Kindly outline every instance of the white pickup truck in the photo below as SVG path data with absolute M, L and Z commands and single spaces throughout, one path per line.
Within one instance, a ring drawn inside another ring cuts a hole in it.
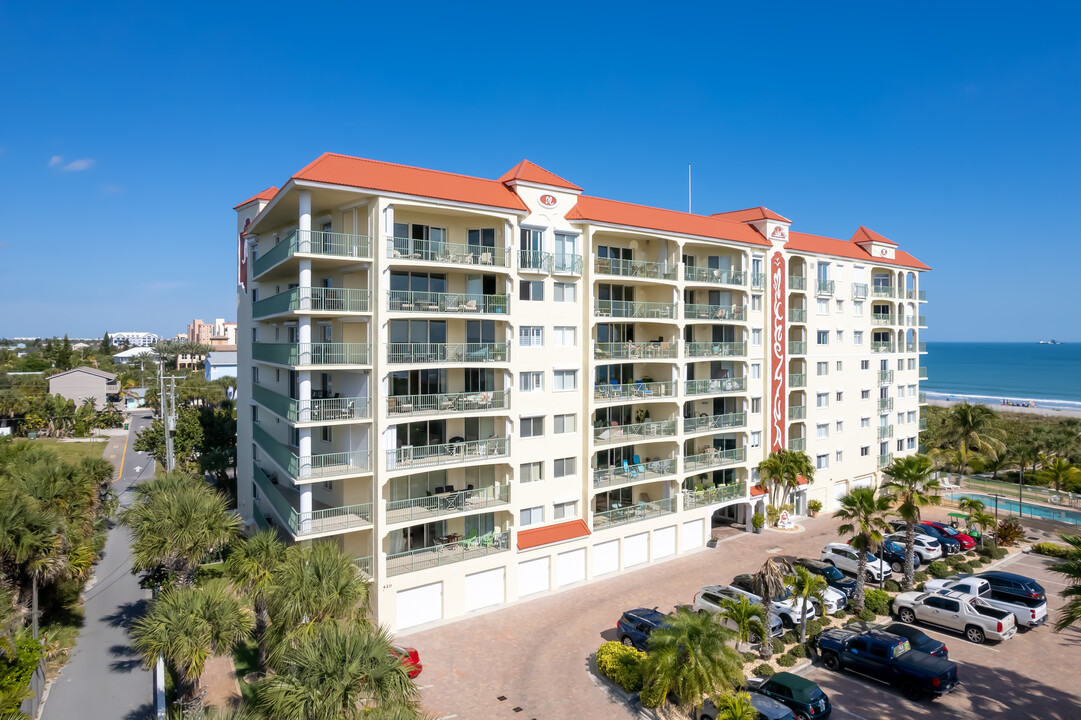
M 902 593 L 896 597 L 894 604 L 898 616 L 903 622 L 911 624 L 918 620 L 961 633 L 971 642 L 979 644 L 988 639 L 1003 641 L 1015 635 L 1017 630 L 1016 620 L 1011 612 L 992 607 L 974 596 L 946 590 L 932 592 L 912 592 Z
M 976 577 L 953 576 L 945 579 L 928 581 L 924 586 L 926 591 L 950 590 L 977 597 L 993 607 L 1011 612 L 1014 616 L 1019 627 L 1033 627 L 1046 623 L 1048 619 L 1047 605 L 1046 601 L 1020 597 L 993 590 L 986 580 Z

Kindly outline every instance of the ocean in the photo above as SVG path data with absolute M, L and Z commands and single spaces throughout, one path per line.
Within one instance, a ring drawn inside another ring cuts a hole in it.
M 1032 343 L 983 343 L 927 342 L 928 354 L 920 357 L 920 364 L 927 367 L 928 379 L 921 382 L 921 388 L 930 398 L 945 399 L 951 396 L 995 404 L 1005 400 L 1018 402 L 1036 401 L 1038 405 L 1081 411 L 1081 343 L 1065 343 L 1058 345 Z

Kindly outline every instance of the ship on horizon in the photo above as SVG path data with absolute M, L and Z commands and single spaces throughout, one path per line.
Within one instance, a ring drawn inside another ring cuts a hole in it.
M 1059 345 L 1063 344 L 1059 341 L 1054 339 L 1049 339 L 1047 340 L 1039 340 L 1039 344 Z

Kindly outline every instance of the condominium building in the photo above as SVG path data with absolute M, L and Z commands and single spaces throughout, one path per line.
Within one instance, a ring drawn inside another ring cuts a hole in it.
M 497 180 L 482 179 L 327 153 L 288 179 L 238 205 L 238 396 L 238 484 L 242 517 L 251 525 L 274 525 L 294 541 L 335 542 L 370 576 L 376 617 L 398 631 L 462 616 L 703 548 L 715 523 L 743 523 L 770 499 L 758 485 L 758 464 L 775 448 L 807 451 L 818 469 L 789 494 L 797 516 L 816 498 L 830 511 L 850 488 L 878 483 L 890 459 L 916 451 L 920 424 L 920 273 L 929 269 L 889 240 L 861 226 L 849 241 L 790 231 L 791 221 L 763 207 L 704 216 L 591 197 L 567 180 L 524 160 Z
M 110 338 L 113 343 L 119 345 L 125 344 L 136 347 L 150 347 L 159 341 L 159 336 L 154 333 L 138 331 L 117 331 L 109 333 Z
M 187 327 L 186 334 L 177 336 L 185 340 L 217 348 L 224 346 L 232 346 L 236 344 L 237 322 L 227 322 L 222 318 L 218 318 L 212 323 L 206 323 L 199 319 L 194 319 Z

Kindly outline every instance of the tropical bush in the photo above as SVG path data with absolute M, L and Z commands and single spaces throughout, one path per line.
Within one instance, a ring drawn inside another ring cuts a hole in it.
M 956 571 L 961 574 L 969 574 L 973 572 L 974 568 L 972 564 L 965 562 L 956 565 L 955 568 Z
M 821 501 L 815 499 L 808 502 L 808 510 L 811 512 L 820 512 L 823 506 Z
M 994 559 L 1000 559 L 1004 558 L 1008 555 L 1008 551 L 1004 548 L 1000 547 L 996 547 L 993 551 L 993 555 Z
M 844 619 L 846 616 L 846 612 L 842 609 L 843 610 L 838 610 L 833 613 L 833 617 L 836 619 Z
M 741 653 L 741 657 L 745 663 L 753 662 L 758 658 L 758 654 L 754 652 L 748 652 Z
M 752 674 L 757 677 L 763 677 L 763 678 L 772 676 L 776 672 L 770 665 L 763 663 L 757 666 L 753 669 Z
M 807 633 L 808 637 L 812 637 L 820 633 L 824 627 L 824 622 L 820 619 L 815 619 L 807 622 Z
M 884 586 L 884 590 L 888 592 L 900 592 L 901 588 L 899 583 L 891 579 L 885 581 Z
M 951 573 L 949 566 L 945 562 L 939 561 L 934 561 L 928 565 L 928 572 L 935 578 L 940 579 L 948 577 Z
M 999 545 L 1010 546 L 1024 538 L 1025 530 L 1018 518 L 1011 516 L 1004 519 L 999 523 L 997 531 L 997 540 Z
M 871 622 L 876 619 L 876 615 L 872 610 L 865 609 L 859 613 L 858 618 L 859 620 L 867 622 Z
M 951 567 L 956 567 L 966 561 L 964 556 L 960 554 L 955 555 L 951 556 L 945 560 L 946 564 Z
M 797 631 L 793 630 L 789 630 L 782 635 L 780 639 L 785 645 L 787 645 L 799 642 L 799 635 Z
M 1065 557 L 1069 551 L 1069 547 L 1057 543 L 1047 542 L 1041 542 L 1032 545 L 1032 551 L 1038 554 L 1045 555 L 1050 557 L 1059 558 Z
M 641 662 L 646 658 L 646 653 L 614 641 L 609 641 L 600 646 L 596 654 L 597 669 L 606 677 L 610 679 L 626 692 L 638 692 L 643 689 Z
M 914 575 L 914 582 L 919 583 L 923 583 L 929 580 L 931 575 L 926 571 L 917 571 Z
M 18 632 L 14 645 L 14 653 L 8 651 L 0 655 L 0 712 L 13 712 L 17 710 L 23 698 L 27 696 L 30 679 L 42 655 L 42 645 L 27 631 L 23 629 Z
M 783 641 L 779 638 L 774 638 L 771 643 L 774 654 L 779 654 L 784 652 L 784 645 Z
M 658 708 L 663 704 L 665 697 L 663 690 L 663 686 L 659 683 L 653 683 L 642 688 L 639 695 L 641 701 L 643 706 L 649 708 Z
M 806 657 L 807 653 L 806 649 L 804 645 L 797 644 L 789 650 L 789 655 L 798 658 L 802 658 Z
M 870 612 L 874 615 L 888 615 L 889 613 L 891 599 L 888 593 L 883 590 L 873 589 L 867 589 L 865 592 L 865 610 Z
M 797 658 L 790 654 L 785 654 L 780 656 L 777 660 L 777 664 L 783 667 L 790 667 L 794 666 L 797 662 Z
M 994 548 L 989 545 L 978 549 L 978 556 L 985 558 L 989 558 L 993 557 L 994 552 Z

